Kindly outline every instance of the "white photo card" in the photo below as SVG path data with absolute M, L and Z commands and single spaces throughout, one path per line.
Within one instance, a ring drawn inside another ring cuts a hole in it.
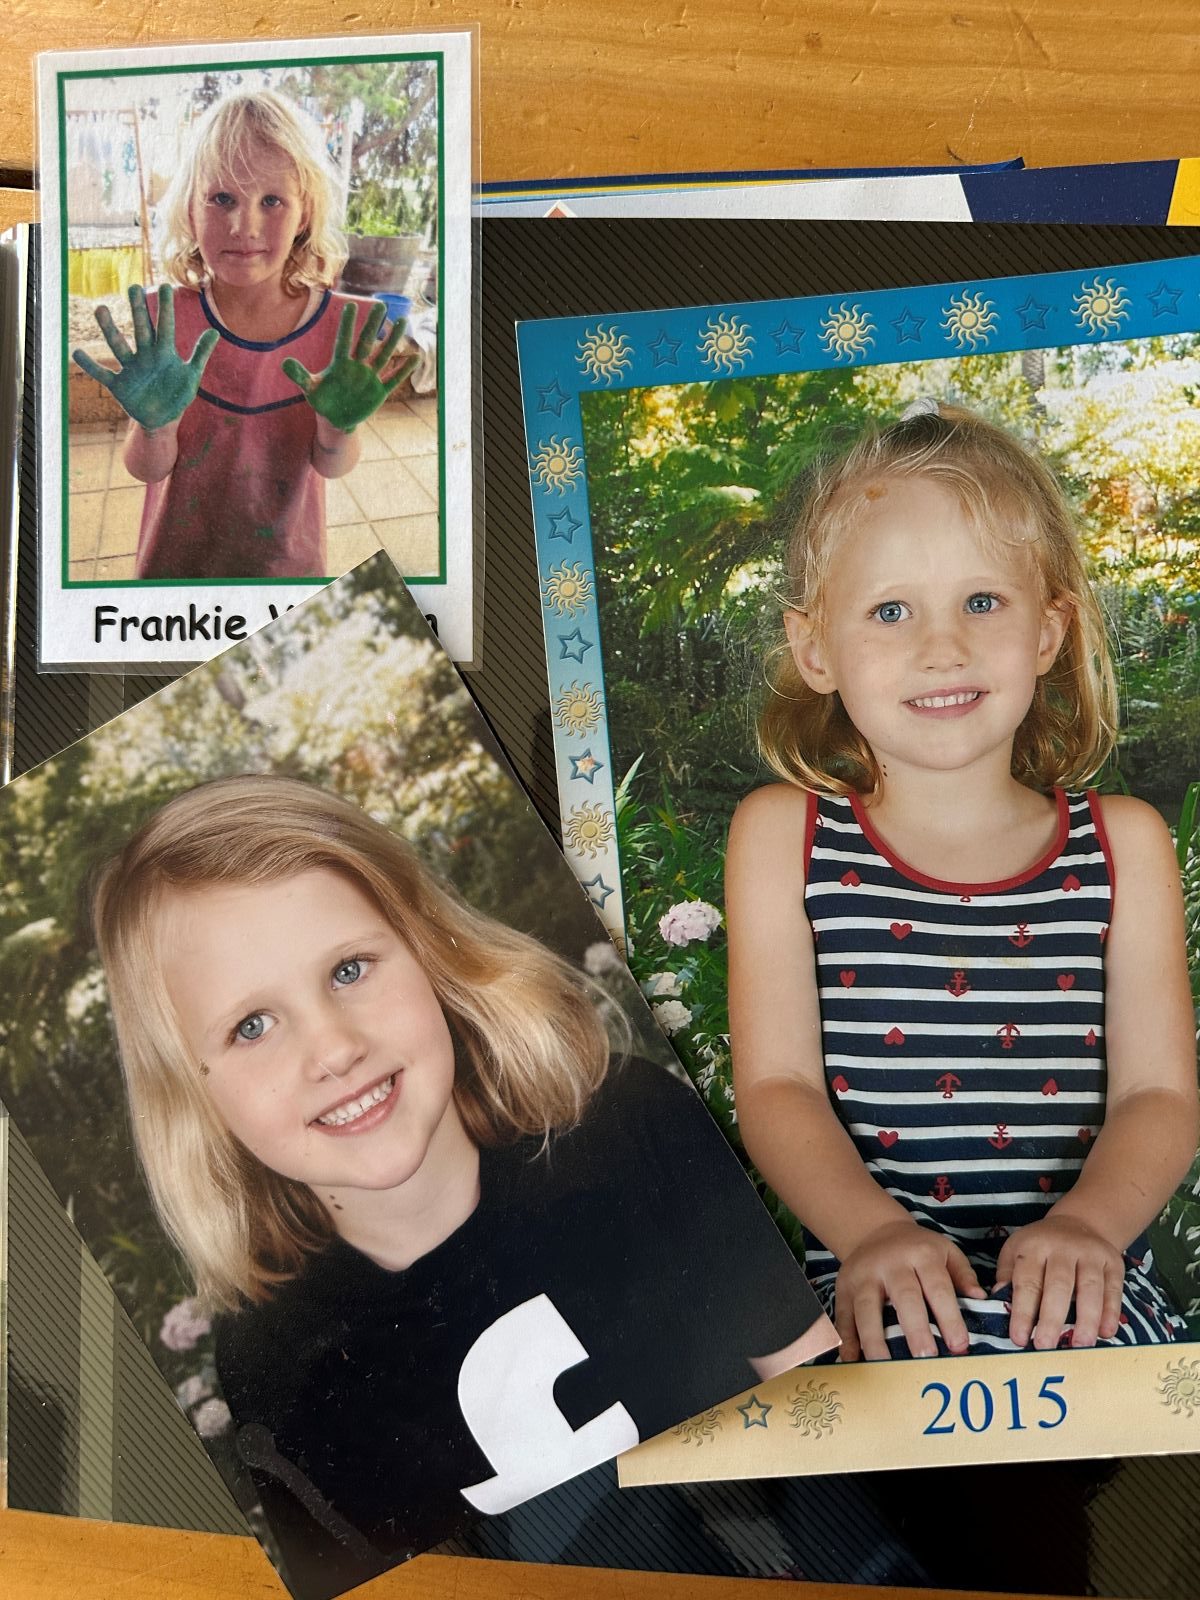
M 44 669 L 155 670 L 193 665 L 249 634 L 382 546 L 393 556 L 455 661 L 474 659 L 472 447 L 473 325 L 471 196 L 475 153 L 471 30 L 66 53 L 39 57 L 42 260 L 39 662 Z

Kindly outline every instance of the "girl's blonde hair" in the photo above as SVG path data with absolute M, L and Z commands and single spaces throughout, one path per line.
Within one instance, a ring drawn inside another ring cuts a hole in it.
M 215 1308 L 268 1298 L 271 1286 L 297 1274 L 309 1254 L 326 1246 L 334 1232 L 328 1212 L 307 1186 L 268 1170 L 225 1129 L 204 1086 L 202 1064 L 189 1050 L 161 973 L 162 905 L 168 894 L 213 885 L 267 884 L 317 867 L 337 872 L 368 896 L 421 965 L 444 1011 L 456 1044 L 455 1104 L 474 1142 L 495 1146 L 573 1125 L 606 1073 L 610 1046 L 589 985 L 575 969 L 533 939 L 471 908 L 420 861 L 411 846 L 348 802 L 298 780 L 252 775 L 207 782 L 160 808 L 99 875 L 93 895 L 93 922 L 109 993 L 138 1151 L 160 1219 L 190 1264 L 200 1296 Z
M 344 212 L 343 190 L 326 154 L 321 129 L 286 98 L 270 90 L 228 96 L 212 104 L 195 125 L 189 146 L 164 198 L 163 272 L 176 285 L 198 287 L 208 279 L 191 218 L 191 208 L 207 178 L 253 171 L 252 145 L 262 145 L 279 150 L 293 165 L 309 220 L 297 238 L 283 270 L 284 289 L 296 296 L 309 287 L 330 287 L 335 283 L 347 258 L 347 247 L 337 221 Z
M 839 543 L 855 525 L 875 484 L 891 478 L 921 478 L 952 493 L 972 527 L 984 541 L 1007 552 L 1025 551 L 1036 566 L 1043 603 L 1060 605 L 1068 614 L 1066 634 L 1053 666 L 1038 679 L 1033 702 L 1015 737 L 1011 772 L 1019 780 L 1039 789 L 1082 782 L 1097 771 L 1113 747 L 1117 720 L 1116 693 L 1102 612 L 1087 578 L 1073 517 L 1052 472 L 1010 433 L 962 407 L 933 405 L 886 427 L 868 430 L 846 453 L 818 464 L 805 479 L 786 554 L 786 609 L 804 612 L 820 637 L 825 586 Z M 768 696 L 758 719 L 759 748 L 771 768 L 787 781 L 822 792 L 878 795 L 882 778 L 872 751 L 849 719 L 837 694 L 819 694 L 804 682 L 784 637 L 773 647 L 767 666 Z

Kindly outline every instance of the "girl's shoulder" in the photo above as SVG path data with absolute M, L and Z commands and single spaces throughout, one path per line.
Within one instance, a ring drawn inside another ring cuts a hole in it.
M 1173 871 L 1176 862 L 1175 845 L 1165 822 L 1157 810 L 1146 801 L 1127 795 L 1103 795 L 1093 792 L 1091 796 L 1093 812 L 1114 869 L 1120 868 L 1137 872 L 1167 865 Z
M 753 879 L 767 873 L 784 878 L 795 872 L 803 879 L 817 817 L 817 794 L 794 784 L 780 782 L 767 785 L 750 793 L 737 805 L 729 829 L 726 857 L 726 880 Z

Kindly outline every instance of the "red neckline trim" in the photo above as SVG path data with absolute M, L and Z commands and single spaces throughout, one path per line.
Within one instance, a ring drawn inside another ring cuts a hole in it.
M 1029 868 L 1007 879 L 984 883 L 961 883 L 935 878 L 915 869 L 897 855 L 879 835 L 870 821 L 860 796 L 852 792 L 849 798 L 856 819 L 869 843 L 895 868 L 911 880 L 925 887 L 962 894 L 978 894 L 1004 892 L 1028 882 L 1046 869 L 1060 853 L 1066 841 L 1069 827 L 1069 813 L 1065 791 L 1057 785 L 1053 791 L 1057 810 L 1057 825 L 1054 838 L 1046 851 Z

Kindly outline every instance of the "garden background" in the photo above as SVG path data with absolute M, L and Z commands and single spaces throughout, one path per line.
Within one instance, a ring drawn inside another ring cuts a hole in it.
M 1071 502 L 1110 628 L 1122 706 L 1119 746 L 1098 784 L 1138 794 L 1156 805 L 1173 829 L 1184 877 L 1193 995 L 1200 1001 L 1200 864 L 1194 783 L 1200 772 L 1200 333 L 1128 341 L 588 394 L 581 395 L 617 812 L 629 958 L 663 1025 L 730 1140 L 738 1145 L 729 1053 L 724 932 L 701 913 L 667 912 L 696 901 L 721 908 L 724 841 L 731 813 L 743 794 L 773 777 L 756 755 L 754 726 L 767 652 L 781 642 L 788 507 L 807 466 L 873 422 L 889 420 L 914 399 L 928 394 L 970 406 L 1024 438 L 1058 474 Z M 1158 1262 L 1200 1339 L 1200 1160 L 1152 1230 Z M 768 1202 L 798 1249 L 798 1225 L 768 1192 Z

